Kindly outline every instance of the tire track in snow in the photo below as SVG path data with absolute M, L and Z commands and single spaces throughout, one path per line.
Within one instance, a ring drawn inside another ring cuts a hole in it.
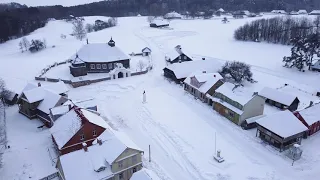
M 138 114 L 144 125 L 143 127 L 144 129 L 148 134 L 150 136 L 155 140 L 167 155 L 167 156 L 171 156 L 171 159 L 175 161 L 179 166 L 187 172 L 192 179 L 204 180 L 207 178 L 204 178 L 202 174 L 203 174 L 199 169 L 199 168 L 194 165 L 185 154 L 184 150 L 181 144 L 182 140 L 174 135 L 174 133 L 169 132 L 166 128 L 166 127 L 160 124 L 153 121 L 152 115 L 148 109 L 143 105 L 139 110 Z M 170 152 L 168 153 L 168 149 L 172 151 L 171 152 L 176 152 L 173 154 L 180 156 L 181 160 L 179 161 L 174 160 L 178 157 L 172 155 Z M 157 133 L 155 132 L 151 132 L 151 128 L 153 130 L 157 129 Z M 181 166 L 180 163 L 184 163 L 185 165 L 186 166 Z M 165 144 L 170 143 L 167 145 Z M 162 147 L 165 146 L 167 147 Z

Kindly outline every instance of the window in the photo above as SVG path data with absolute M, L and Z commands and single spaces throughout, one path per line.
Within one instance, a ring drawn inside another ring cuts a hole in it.
M 91 69 L 95 69 L 95 64 L 92 64 L 90 65 Z
M 119 175 L 119 179 L 123 179 L 123 173 L 120 173 Z
M 96 130 L 93 130 L 93 136 L 97 136 L 97 134 Z
M 233 112 L 229 112 L 229 116 L 234 117 L 234 113 Z
M 81 134 L 80 136 L 80 140 L 84 140 L 85 138 L 84 134 Z
M 182 58 L 180 55 L 179 57 L 180 61 Z
M 101 69 L 101 64 L 97 64 L 96 67 L 97 69 Z
M 123 162 L 121 161 L 118 162 L 118 167 L 121 168 L 123 167 Z
M 102 68 L 105 69 L 107 69 L 107 65 L 106 64 L 102 64 Z
M 137 156 L 135 155 L 136 156 L 132 156 L 132 163 L 136 163 L 137 161 Z
M 137 172 L 136 167 L 133 168 L 133 173 Z
M 187 56 L 184 56 L 184 59 L 187 60 Z
M 113 69 L 112 63 L 110 63 L 108 64 L 109 70 Z

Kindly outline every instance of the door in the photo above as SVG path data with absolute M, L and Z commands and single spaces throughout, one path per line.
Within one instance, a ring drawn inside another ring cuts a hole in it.
M 118 78 L 123 78 L 123 76 L 124 76 L 122 72 L 119 72 L 118 74 Z

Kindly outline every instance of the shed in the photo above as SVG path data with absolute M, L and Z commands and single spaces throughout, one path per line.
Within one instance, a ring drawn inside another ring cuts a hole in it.
M 164 15 L 165 20 L 166 19 L 182 19 L 182 15 L 174 11 L 171 12 Z
M 286 111 L 282 111 L 272 114 L 273 115 L 268 115 L 256 121 L 258 127 L 257 130 L 256 136 L 260 137 L 263 140 L 280 149 L 280 152 L 290 147 L 296 143 L 301 144 L 301 142 L 303 135 L 308 129 L 302 122 L 298 120 L 296 116 L 288 110 L 284 110 Z
M 154 20 L 150 23 L 150 27 L 157 28 L 168 27 L 169 26 L 169 22 L 166 20 L 160 19 L 156 19 Z
M 294 111 L 297 109 L 300 102 L 300 101 L 298 98 L 298 97 L 292 95 L 278 90 L 267 87 L 266 87 L 262 89 L 258 94 L 263 97 L 266 98 L 266 103 L 277 107 L 281 109 L 289 109 L 290 111 Z
M 181 45 L 177 45 L 174 49 L 166 54 L 165 59 L 168 62 L 172 64 L 173 63 L 183 62 L 187 61 L 191 61 L 193 60 L 191 56 L 183 50 L 182 49 Z
M 142 55 L 145 56 L 149 56 L 151 53 L 152 52 L 150 48 L 146 47 L 142 49 Z

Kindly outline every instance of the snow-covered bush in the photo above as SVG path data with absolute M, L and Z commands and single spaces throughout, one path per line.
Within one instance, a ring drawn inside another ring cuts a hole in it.
M 46 48 L 46 47 L 45 43 L 40 40 L 33 40 L 32 39 L 31 44 L 29 48 L 29 51 L 33 53 L 36 52 L 37 52 L 45 48 Z
M 225 79 L 233 82 L 236 84 L 241 85 L 244 80 L 253 83 L 257 81 L 253 80 L 253 74 L 252 74 L 250 65 L 246 64 L 242 62 L 232 61 L 234 62 L 226 62 L 225 64 L 219 72 Z

